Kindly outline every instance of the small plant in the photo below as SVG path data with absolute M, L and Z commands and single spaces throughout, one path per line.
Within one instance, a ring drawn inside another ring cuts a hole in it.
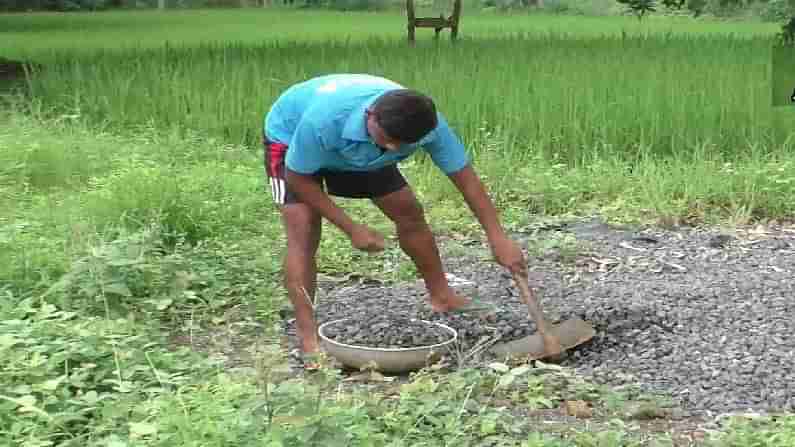
M 779 37 L 784 45 L 791 45 L 795 44 L 795 16 L 792 16 L 787 23 L 783 24 L 781 28 L 783 30 L 779 33 Z M 795 98 L 795 93 L 793 95 Z
M 630 13 L 637 16 L 639 21 L 647 14 L 656 11 L 657 5 L 657 0 L 616 0 L 617 2 L 626 6 L 627 8 L 626 12 Z M 664 7 L 669 10 L 680 10 L 685 7 L 696 17 L 702 14 L 707 4 L 707 0 L 662 0 L 661 2 Z
M 722 431 L 711 436 L 705 446 L 709 447 L 738 447 L 753 446 L 780 447 L 791 446 L 795 441 L 795 415 L 789 414 L 782 414 L 755 418 L 737 417 L 730 418 L 726 423 Z
M 99 305 L 107 319 L 123 316 L 140 311 L 158 314 L 168 309 L 174 302 L 196 296 L 189 288 L 193 280 L 198 279 L 188 271 L 187 262 L 177 253 L 166 254 L 162 246 L 162 229 L 156 224 L 137 232 L 127 232 L 121 229 L 118 238 L 105 242 L 98 242 L 89 247 L 86 254 L 73 262 L 70 270 L 51 286 L 42 297 L 71 308 L 79 308 L 86 312 L 92 312 Z
M 548 256 L 553 254 L 557 257 L 559 261 L 565 264 L 572 264 L 585 248 L 585 244 L 577 239 L 575 235 L 568 233 L 564 234 L 551 234 L 545 238 L 536 242 L 529 248 L 531 253 L 540 257 Z
M 707 5 L 707 0 L 662 0 L 662 4 L 669 10 L 680 10 L 684 7 L 693 14 L 694 17 L 697 17 L 701 15 Z
M 0 441 L 1 445 L 11 445 L 23 439 L 25 445 L 55 445 L 74 446 L 68 439 L 79 439 L 104 426 L 108 428 L 115 426 L 114 418 L 131 413 L 142 402 L 173 392 L 191 376 L 200 380 L 211 365 L 184 351 L 172 352 L 162 349 L 158 335 L 125 319 L 108 320 L 97 317 L 86 317 L 74 312 L 66 312 L 51 304 L 22 300 L 0 323 Z M 55 444 L 44 443 L 48 439 Z
M 630 13 L 636 16 L 640 22 L 646 14 L 656 11 L 656 0 L 617 0 L 618 3 L 625 5 L 627 9 L 626 12 Z
M 667 417 L 668 413 L 666 409 L 662 408 L 657 402 L 649 401 L 639 403 L 636 408 L 633 409 L 630 415 L 631 419 L 644 420 L 650 420 Z

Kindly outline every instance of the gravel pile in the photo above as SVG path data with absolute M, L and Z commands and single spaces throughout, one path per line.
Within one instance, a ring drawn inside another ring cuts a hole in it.
M 327 326 L 324 330 L 324 335 L 336 342 L 353 345 L 380 348 L 410 348 L 434 345 L 450 340 L 452 336 L 449 330 L 414 319 L 388 315 L 381 315 L 366 319 L 354 318 Z
M 505 305 L 497 305 L 497 313 L 485 315 L 481 318 L 473 314 L 437 314 L 431 310 L 424 287 L 419 286 L 405 286 L 391 288 L 375 286 L 365 287 L 345 287 L 337 291 L 317 308 L 316 317 L 319 323 L 348 317 L 352 322 L 351 332 L 355 332 L 356 336 L 346 336 L 357 344 L 372 345 L 380 343 L 383 337 L 387 336 L 404 345 L 415 343 L 410 339 L 421 332 L 430 330 L 428 325 L 407 326 L 406 322 L 412 319 L 416 319 L 442 323 L 451 327 L 457 331 L 460 345 L 465 349 L 472 349 L 482 338 L 494 338 L 507 340 L 519 338 L 535 332 L 534 327 L 528 325 L 528 316 Z M 430 333 L 422 337 L 433 337 Z M 397 341 L 400 336 L 403 340 Z
M 795 309 L 795 229 L 721 233 L 691 229 L 634 231 L 614 229 L 596 220 L 541 230 L 527 241 L 537 242 L 567 234 L 576 237 L 577 247 L 572 250 L 555 250 L 528 258 L 545 314 L 554 322 L 578 315 L 596 327 L 597 335 L 591 342 L 570 353 L 561 364 L 574 368 L 599 383 L 615 385 L 640 384 L 645 390 L 667 392 L 690 411 L 758 411 L 795 410 L 795 323 L 792 316 Z M 463 349 L 470 349 L 483 337 L 496 337 L 503 341 L 515 340 L 536 331 L 510 277 L 498 266 L 448 257 L 444 259 L 448 273 L 468 281 L 455 287 L 467 294 L 493 301 L 499 310 L 488 322 L 471 315 L 432 315 L 422 283 L 390 287 L 354 286 L 331 290 L 317 309 L 318 321 L 351 317 L 363 322 L 384 315 L 440 321 L 458 330 Z

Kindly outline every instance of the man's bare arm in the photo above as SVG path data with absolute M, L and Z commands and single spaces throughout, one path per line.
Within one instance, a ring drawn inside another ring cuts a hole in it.
M 465 200 L 485 231 L 495 257 L 499 264 L 515 273 L 526 274 L 527 268 L 522 250 L 515 242 L 508 238 L 499 220 L 497 212 L 492 201 L 488 195 L 484 186 L 472 167 L 469 165 L 450 176 L 452 181 L 462 194 Z
M 285 167 L 285 175 L 287 184 L 305 204 L 318 211 L 320 215 L 330 221 L 349 237 L 355 248 L 366 251 L 379 251 L 384 249 L 385 243 L 383 237 L 366 226 L 354 222 L 341 208 L 336 205 L 313 179 L 309 176 L 294 172 Z
M 319 212 L 323 218 L 324 217 L 350 236 L 353 230 L 355 224 L 345 212 L 333 202 L 317 183 L 310 176 L 297 173 L 285 167 L 285 175 L 287 184 L 303 202 Z
M 489 197 L 483 184 L 475 172 L 471 165 L 467 166 L 449 176 L 452 181 L 461 193 L 470 208 L 477 218 L 484 229 L 490 242 L 494 242 L 498 238 L 506 236 L 499 220 L 498 215 L 493 203 Z

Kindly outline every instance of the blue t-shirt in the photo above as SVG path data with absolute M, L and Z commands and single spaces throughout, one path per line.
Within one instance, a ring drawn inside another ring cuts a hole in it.
M 365 111 L 385 92 L 403 87 L 395 82 L 379 77 L 360 74 L 338 74 L 318 77 L 294 85 L 284 92 L 271 107 L 265 119 L 264 126 L 265 135 L 271 141 L 288 145 L 285 163 L 292 171 L 304 174 L 314 174 L 320 170 L 331 171 L 370 171 L 394 164 L 410 156 L 421 147 L 427 151 L 435 165 L 446 174 L 453 174 L 467 165 L 468 157 L 460 140 L 448 125 L 442 114 L 438 113 L 438 126 L 415 144 L 405 144 L 394 151 L 382 151 L 373 141 L 367 132 Z

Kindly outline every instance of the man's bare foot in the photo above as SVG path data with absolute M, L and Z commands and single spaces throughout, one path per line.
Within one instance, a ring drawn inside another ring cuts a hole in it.
M 448 287 L 444 292 L 437 294 L 432 294 L 430 299 L 432 310 L 439 313 L 452 311 L 467 305 L 471 302 L 470 300 L 457 294 L 453 289 Z
M 301 343 L 301 350 L 303 354 L 317 354 L 319 351 L 319 345 L 317 336 L 315 330 L 303 330 L 299 327 L 297 330 L 297 336 Z
M 310 336 L 306 336 L 302 335 L 300 329 L 298 335 L 301 342 L 300 360 L 305 370 L 309 371 L 313 371 L 320 368 L 320 364 L 318 360 L 320 353 L 319 344 L 316 336 L 311 336 L 314 332 L 309 332 Z

